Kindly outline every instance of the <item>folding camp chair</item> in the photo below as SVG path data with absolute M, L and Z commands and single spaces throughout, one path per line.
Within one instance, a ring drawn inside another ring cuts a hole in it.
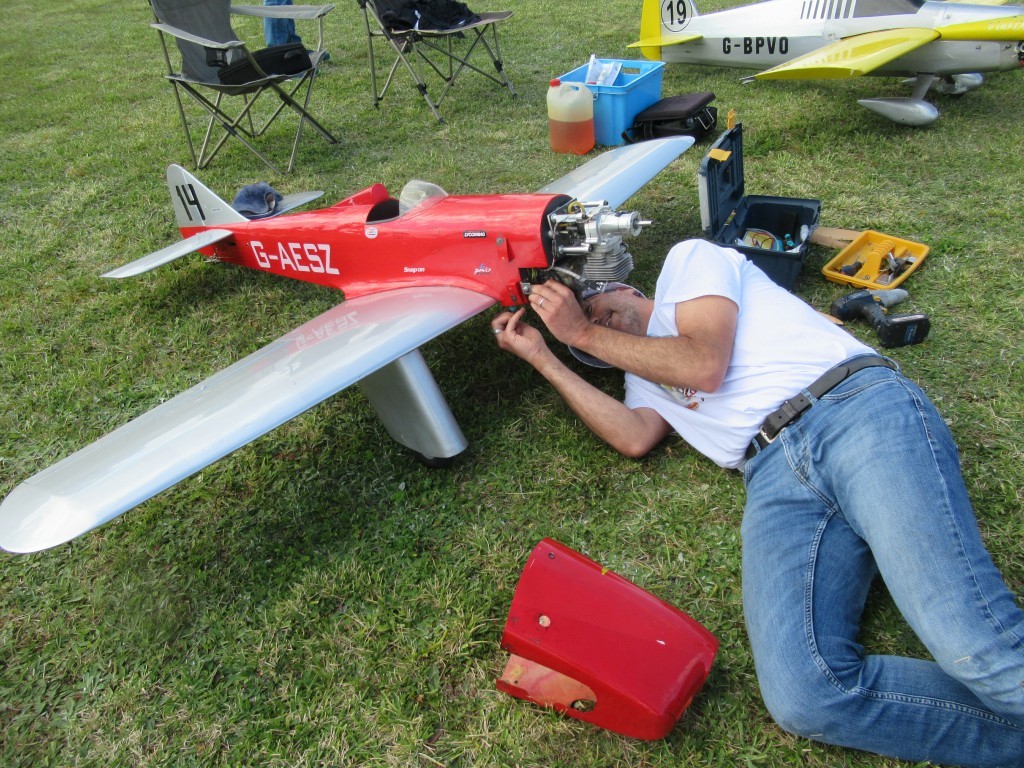
M 235 137 L 275 172 L 282 172 L 253 144 L 287 107 L 299 116 L 287 170 L 293 170 L 304 124 L 308 123 L 329 142 L 336 143 L 337 139 L 309 114 L 308 108 L 314 82 L 325 53 L 323 49 L 323 19 L 335 6 L 231 6 L 230 0 L 149 0 L 156 20 L 151 26 L 158 31 L 167 67 L 167 78 L 172 84 L 188 146 L 197 169 L 205 168 L 230 137 Z M 231 13 L 250 16 L 315 20 L 319 26 L 319 41 L 316 50 L 308 53 L 301 45 L 286 51 L 287 60 L 275 48 L 251 52 L 235 33 L 231 24 Z M 204 130 L 190 124 L 182 97 L 184 93 L 209 116 L 198 154 L 193 139 L 193 131 Z M 180 54 L 180 67 L 175 67 L 168 38 L 172 38 Z M 260 116 L 254 117 L 254 106 L 265 95 Z M 224 132 L 214 142 L 214 127 L 219 126 Z
M 459 75 L 469 69 L 507 89 L 515 97 L 516 91 L 504 71 L 498 35 L 497 24 L 513 16 L 511 11 L 505 11 L 475 14 L 472 20 L 451 28 L 429 29 L 418 23 L 402 24 L 393 10 L 404 5 L 411 9 L 415 4 L 406 0 L 356 0 L 363 11 L 368 44 L 371 84 L 374 96 L 374 104 L 377 108 L 386 95 L 399 68 L 403 68 L 412 76 L 417 88 L 438 121 L 444 123 L 438 109 Z M 378 88 L 374 40 L 385 40 L 395 57 L 382 87 Z M 439 96 L 433 99 L 428 92 L 427 77 L 432 70 L 443 82 L 444 86 Z M 490 57 L 495 73 L 482 69 L 469 59 L 477 53 Z

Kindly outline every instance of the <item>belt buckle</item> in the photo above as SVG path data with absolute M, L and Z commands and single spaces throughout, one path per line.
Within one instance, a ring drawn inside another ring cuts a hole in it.
M 773 443 L 780 433 L 781 433 L 782 429 L 778 429 L 773 436 L 769 436 L 765 431 L 764 425 L 759 430 L 758 435 L 763 439 L 765 443 L 765 447 Z

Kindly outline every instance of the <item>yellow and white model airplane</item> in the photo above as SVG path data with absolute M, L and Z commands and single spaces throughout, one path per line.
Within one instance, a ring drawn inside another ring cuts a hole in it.
M 895 122 L 917 126 L 928 125 L 938 118 L 938 109 L 924 98 L 930 89 L 957 95 L 982 85 L 982 72 L 1014 70 L 1024 65 L 1024 7 L 1004 5 L 998 0 L 947 2 L 940 0 L 769 0 L 700 16 L 692 0 L 644 0 L 640 41 L 631 45 L 653 60 L 764 70 L 746 80 L 843 78 L 864 75 L 912 77 L 913 91 L 910 97 L 861 99 L 859 104 Z

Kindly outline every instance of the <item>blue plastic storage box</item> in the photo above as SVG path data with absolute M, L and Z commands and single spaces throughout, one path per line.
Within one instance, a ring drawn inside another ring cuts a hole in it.
M 635 116 L 640 112 L 661 99 L 663 61 L 598 59 L 602 63 L 619 61 L 621 69 L 612 85 L 599 85 L 585 83 L 589 62 L 560 77 L 561 82 L 583 83 L 594 95 L 594 122 L 596 143 L 605 146 L 615 146 L 624 144 L 623 132 L 632 126 Z

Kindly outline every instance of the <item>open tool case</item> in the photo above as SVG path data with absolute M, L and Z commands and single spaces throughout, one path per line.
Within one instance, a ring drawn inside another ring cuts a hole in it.
M 787 289 L 792 289 L 806 256 L 808 245 L 806 238 L 817 225 L 821 207 L 821 200 L 754 195 L 745 195 L 742 143 L 742 124 L 737 124 L 721 135 L 701 162 L 698 178 L 702 226 L 709 238 L 720 245 L 735 248 L 764 271 L 774 282 Z M 742 242 L 750 230 L 771 233 L 779 249 L 754 247 Z
M 824 277 L 831 281 L 869 289 L 890 289 L 898 286 L 920 267 L 929 251 L 929 246 L 868 230 L 862 232 L 821 270 Z

